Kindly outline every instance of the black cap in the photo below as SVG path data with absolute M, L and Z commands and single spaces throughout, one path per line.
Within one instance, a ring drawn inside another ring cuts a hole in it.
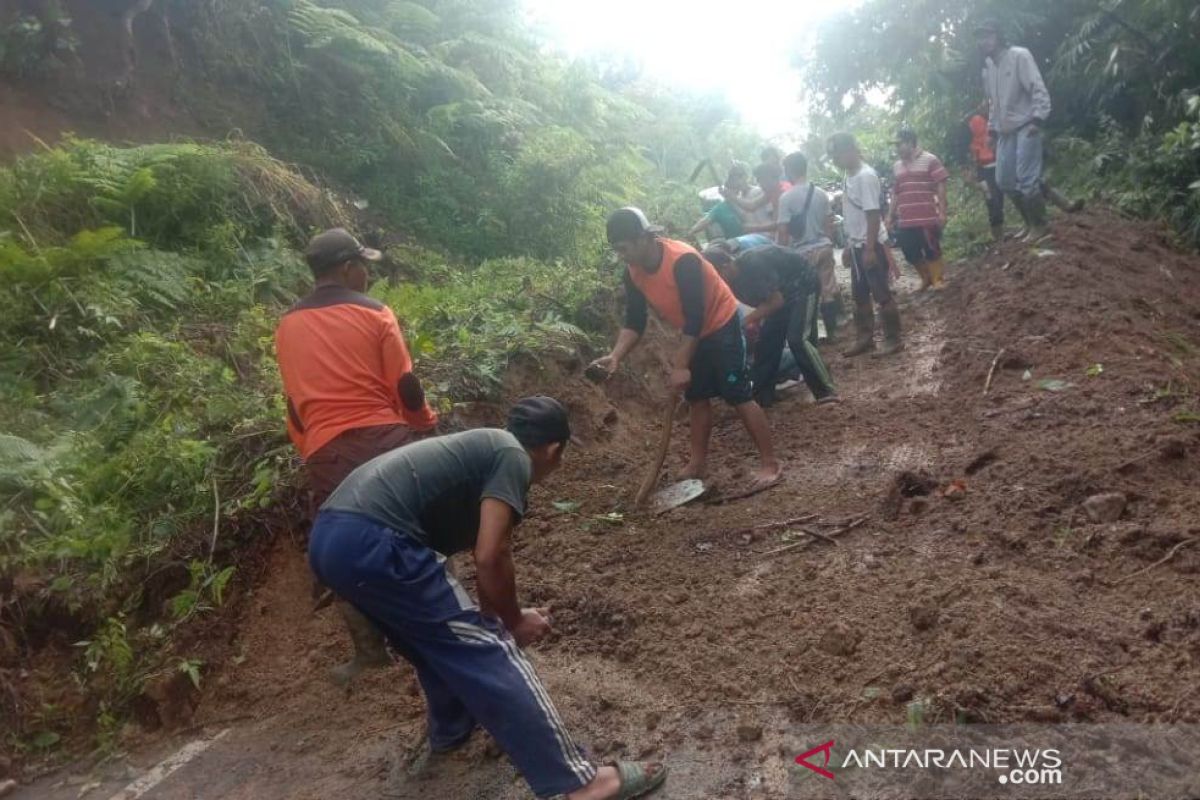
M 357 258 L 372 261 L 378 261 L 383 257 L 380 251 L 365 247 L 351 234 L 343 228 L 334 228 L 317 235 L 310 240 L 305 252 L 306 261 L 314 274 L 320 275 L 342 263 Z
M 989 17 L 981 20 L 974 26 L 974 33 L 978 35 L 982 33 L 1001 33 L 1002 29 L 998 19 Z
M 906 143 L 915 144 L 918 139 L 916 131 L 907 126 L 902 126 L 897 132 L 894 139 L 894 143 Z
M 570 441 L 571 435 L 567 410 L 560 402 L 553 398 L 539 395 L 522 399 L 516 402 L 509 412 L 507 428 L 524 447 L 535 447 L 546 444 Z
M 664 230 L 661 226 L 651 225 L 646 216 L 641 210 L 635 207 L 626 207 L 614 211 L 609 217 L 607 223 L 607 238 L 610 244 L 633 241 L 646 234 L 659 234 Z

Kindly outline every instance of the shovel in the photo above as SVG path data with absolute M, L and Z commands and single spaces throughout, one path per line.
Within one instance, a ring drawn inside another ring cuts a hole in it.
M 642 507 L 657 483 L 669 446 L 677 403 L 677 399 L 673 396 L 666 402 L 662 433 L 658 450 L 653 464 L 646 474 L 635 497 L 635 508 Z M 688 479 L 668 485 L 653 495 L 651 507 L 655 514 L 661 514 L 692 501 L 704 495 L 708 488 L 701 481 L 696 479 Z M 610 378 L 611 374 L 600 365 L 593 363 L 585 369 L 585 377 L 594 383 L 602 383 Z
M 644 505 L 658 481 L 660 472 L 668 450 L 678 399 L 673 395 L 666 403 L 662 432 L 657 453 L 641 484 L 635 497 L 635 507 L 639 508 Z M 657 515 L 685 504 L 702 496 L 706 489 L 702 481 L 695 479 L 689 479 L 673 483 L 654 493 L 650 507 Z

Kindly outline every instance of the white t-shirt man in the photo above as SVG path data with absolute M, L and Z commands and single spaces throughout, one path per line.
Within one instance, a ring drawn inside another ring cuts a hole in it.
M 752 212 L 742 212 L 747 226 L 758 226 L 774 224 L 772 205 L 767 203 Z M 764 192 L 760 187 L 754 186 L 747 193 L 743 200 L 746 204 L 753 204 L 762 199 Z
M 843 204 L 843 218 L 846 235 L 853 247 L 863 247 L 867 241 L 868 227 L 867 211 L 881 211 L 880 198 L 882 191 L 881 182 L 876 172 L 868 165 L 864 163 L 856 174 L 847 176 L 844 183 Z M 886 229 L 881 218 L 879 229 L 879 243 L 886 243 L 887 239 Z

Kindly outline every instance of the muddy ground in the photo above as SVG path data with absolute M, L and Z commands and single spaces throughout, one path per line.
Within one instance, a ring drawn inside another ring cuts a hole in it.
M 817 409 L 801 387 L 769 412 L 787 468 L 784 484 L 756 497 L 723 505 L 697 504 L 655 519 L 630 515 L 624 507 L 656 439 L 651 359 L 601 389 L 555 366 L 514 376 L 512 392 L 555 394 L 570 404 L 584 440 L 560 475 L 534 493 L 534 512 L 519 530 L 516 556 L 523 601 L 553 606 L 557 634 L 530 653 L 564 717 L 595 759 L 663 758 L 674 770 L 664 799 L 782 798 L 801 723 L 904 723 L 918 702 L 925 722 L 1200 722 L 1200 493 L 1196 474 L 1200 453 L 1200 260 L 1172 251 L 1160 230 L 1098 212 L 1058 221 L 1056 239 L 1039 248 L 1010 243 L 979 260 L 951 266 L 949 287 L 938 296 L 916 300 L 907 277 L 901 294 L 909 347 L 896 358 L 845 361 L 825 347 L 845 404 Z M 298 541 L 282 535 L 268 559 L 260 586 L 227 631 L 228 660 L 208 673 L 197 708 L 185 707 L 179 736 L 147 742 L 131 731 L 129 761 L 53 776 L 15 795 L 30 798 L 108 797 L 185 742 L 225 735 L 143 796 L 157 798 L 526 798 L 523 786 L 482 735 L 430 782 L 408 786 L 396 764 L 423 734 L 423 704 L 411 670 L 403 664 L 370 674 L 345 693 L 326 681 L 327 670 L 348 656 L 348 644 L 332 611 L 310 615 L 308 573 Z M 748 479 L 753 450 L 733 414 L 721 412 L 713 449 L 714 479 L 725 489 Z M 1127 501 L 1115 522 L 1092 523 L 1082 505 L 1091 495 L 1121 492 Z M 789 528 L 745 529 L 806 515 L 816 532 L 839 533 L 838 523 L 867 518 L 829 542 Z M 686 427 L 679 423 L 668 465 L 676 471 L 686 459 Z M 553 500 L 580 504 L 572 511 L 556 510 Z M 475 409 L 481 422 L 500 410 Z

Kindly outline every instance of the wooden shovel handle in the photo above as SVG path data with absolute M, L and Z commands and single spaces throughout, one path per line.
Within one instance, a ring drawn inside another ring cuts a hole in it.
M 669 447 L 677 403 L 677 398 L 673 396 L 666 403 L 661 436 L 657 453 L 654 461 L 645 476 L 638 490 L 635 500 L 635 507 L 641 507 L 657 483 L 661 469 L 665 460 Z

